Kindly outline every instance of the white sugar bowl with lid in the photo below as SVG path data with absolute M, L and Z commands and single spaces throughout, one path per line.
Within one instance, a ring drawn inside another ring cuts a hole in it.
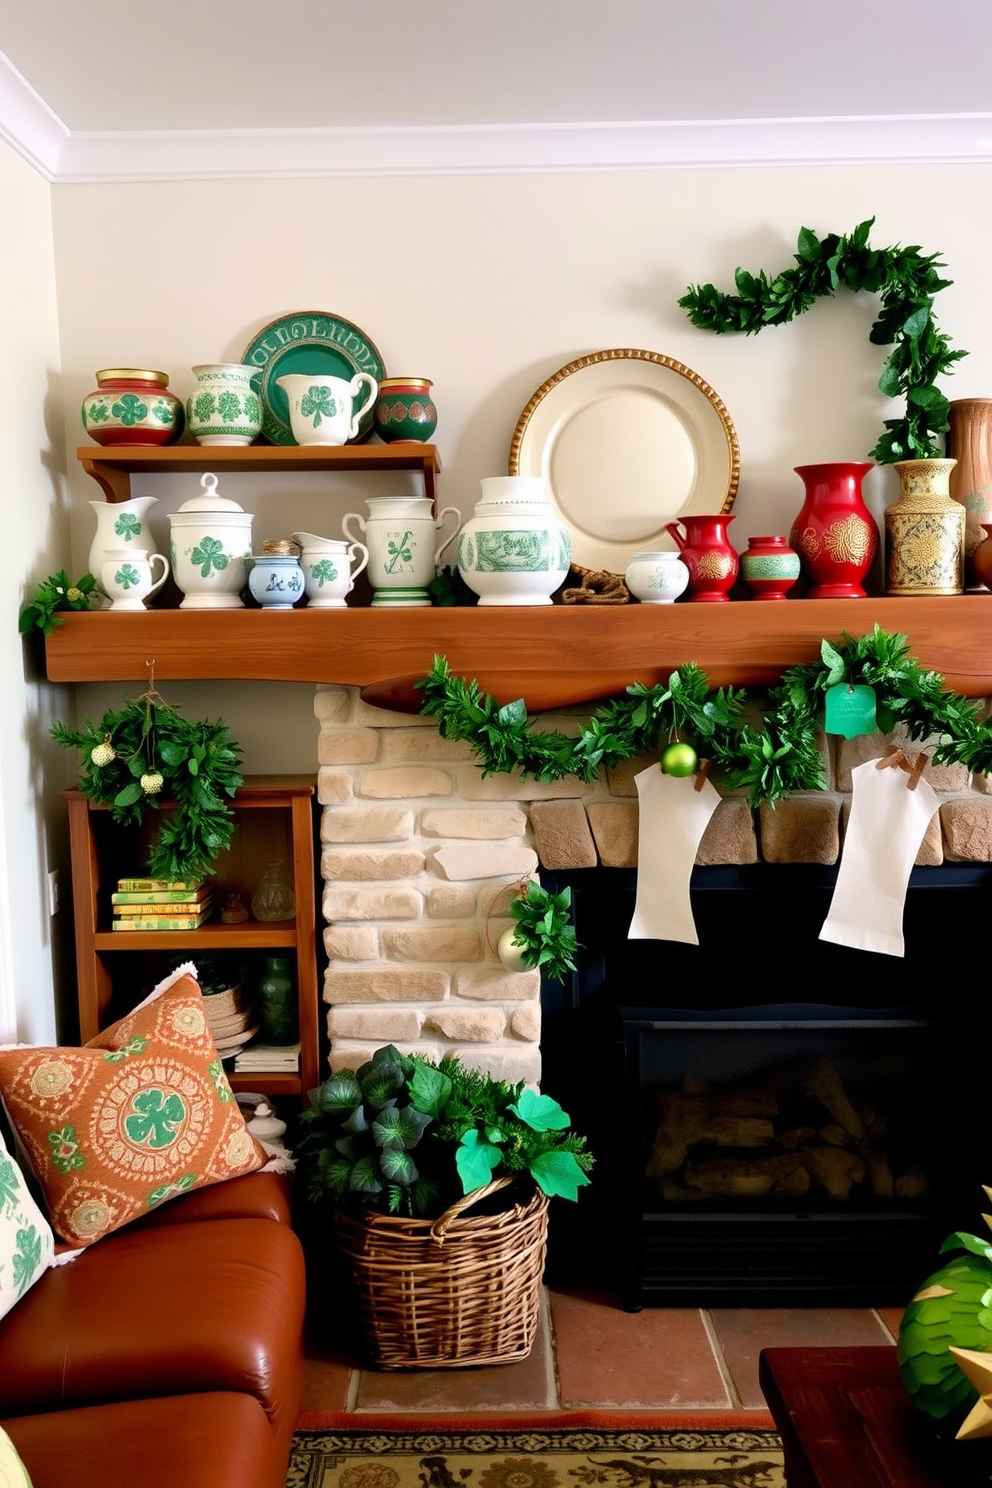
M 244 607 L 241 593 L 247 584 L 248 562 L 252 552 L 251 528 L 253 519 L 235 501 L 217 495 L 217 478 L 212 472 L 202 475 L 203 494 L 190 499 L 169 516 L 171 568 L 176 584 L 185 596 L 180 605 L 181 609 L 228 609 Z
M 501 476 L 481 479 L 482 498 L 475 506 L 475 516 L 464 525 L 458 539 L 457 566 L 467 586 L 479 595 L 479 605 L 550 605 L 552 594 L 567 580 L 571 557 L 571 540 L 567 527 L 556 515 L 542 476 Z

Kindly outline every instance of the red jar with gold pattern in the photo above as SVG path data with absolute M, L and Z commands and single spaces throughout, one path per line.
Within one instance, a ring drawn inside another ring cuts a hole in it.
M 878 528 L 864 502 L 861 487 L 864 476 L 873 468 L 872 462 L 843 461 L 793 467 L 806 487 L 805 501 L 791 529 L 789 543 L 800 556 L 803 575 L 809 585 L 806 598 L 847 598 L 866 597 L 862 583 L 873 563 L 879 544 Z

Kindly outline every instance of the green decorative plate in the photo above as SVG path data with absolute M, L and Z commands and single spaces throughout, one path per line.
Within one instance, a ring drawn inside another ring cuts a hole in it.
M 262 435 L 276 445 L 296 445 L 290 426 L 288 402 L 284 391 L 275 383 L 278 377 L 293 373 L 343 377 L 349 381 L 361 370 L 379 382 L 386 376 L 385 365 L 377 348 L 361 329 L 349 321 L 323 311 L 300 311 L 277 319 L 265 326 L 243 352 L 242 361 L 261 370 L 260 390 L 263 412 Z M 375 400 L 363 416 L 354 444 L 363 441 L 372 430 Z

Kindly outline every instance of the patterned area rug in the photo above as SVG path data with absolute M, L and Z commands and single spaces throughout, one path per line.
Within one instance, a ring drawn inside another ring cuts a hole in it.
M 509 1429 L 500 1427 L 384 1429 L 380 1428 L 301 1430 L 296 1433 L 285 1488 L 785 1488 L 781 1443 L 773 1430 L 743 1426 L 655 1429 L 584 1426 L 521 1426 Z

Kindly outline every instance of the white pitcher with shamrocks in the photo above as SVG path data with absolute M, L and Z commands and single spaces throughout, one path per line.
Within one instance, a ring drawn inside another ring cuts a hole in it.
M 106 608 L 110 602 L 102 582 L 103 566 L 110 556 L 131 550 L 142 549 L 146 558 L 155 555 L 155 542 L 149 527 L 147 513 L 158 502 L 156 497 L 140 496 L 114 503 L 103 500 L 90 500 L 90 505 L 96 517 L 97 527 L 89 550 L 88 563 L 89 572 L 95 577 L 99 594 Z
M 441 555 L 457 534 L 461 521 L 460 513 L 456 507 L 445 507 L 435 519 L 432 501 L 426 498 L 402 497 L 367 498 L 368 518 L 349 512 L 343 519 L 343 529 L 349 540 L 358 541 L 356 534 L 349 530 L 349 523 L 356 523 L 369 551 L 368 572 L 373 588 L 372 606 L 380 607 L 425 607 L 431 604 L 429 586 L 436 576 Z M 438 536 L 449 515 L 455 517 L 455 526 L 438 546 Z
M 361 419 L 378 397 L 378 385 L 372 375 L 358 371 L 350 381 L 329 375 L 287 374 L 275 379 L 276 384 L 285 394 L 288 405 L 292 434 L 298 445 L 322 445 L 341 446 L 359 438 Z M 364 400 L 358 400 L 363 387 L 367 389 Z

